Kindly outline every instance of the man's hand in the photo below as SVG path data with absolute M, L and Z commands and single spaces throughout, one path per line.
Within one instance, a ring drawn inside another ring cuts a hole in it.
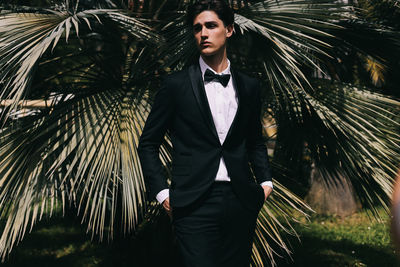
M 267 185 L 262 186 L 263 190 L 264 188 L 264 192 L 265 198 L 264 200 L 265 202 L 271 193 L 272 191 L 272 188 L 269 186 Z
M 170 218 L 171 220 L 172 218 L 172 214 L 170 205 L 169 201 L 169 197 L 165 199 L 162 204 L 165 210 Z

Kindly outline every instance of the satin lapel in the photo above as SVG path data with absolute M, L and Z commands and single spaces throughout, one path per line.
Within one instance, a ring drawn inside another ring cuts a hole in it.
M 242 81 L 239 77 L 235 69 L 231 67 L 231 76 L 234 89 L 235 89 L 238 100 L 238 107 L 233 120 L 231 124 L 225 139 L 224 141 L 224 145 L 225 144 L 231 135 L 237 121 L 242 107 L 241 108 L 242 97 L 242 93 L 241 91 L 243 86 Z
M 201 72 L 199 64 L 194 64 L 189 67 L 189 74 L 192 86 L 193 91 L 200 108 L 202 114 L 208 126 L 219 143 L 219 138 L 214 124 L 212 115 L 205 90 L 204 84 L 203 80 L 201 76 Z

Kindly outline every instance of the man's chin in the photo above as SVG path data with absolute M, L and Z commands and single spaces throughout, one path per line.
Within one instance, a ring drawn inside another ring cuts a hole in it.
M 205 57 L 207 57 L 212 56 L 216 54 L 216 51 L 206 51 L 202 50 L 204 51 L 200 51 L 200 54 Z

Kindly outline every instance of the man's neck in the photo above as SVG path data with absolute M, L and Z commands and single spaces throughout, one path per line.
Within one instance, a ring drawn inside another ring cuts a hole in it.
M 209 66 L 217 73 L 219 73 L 226 69 L 228 65 L 226 51 L 226 49 L 223 53 L 217 54 L 210 56 L 206 57 L 208 56 L 201 55 L 201 56 L 205 63 Z

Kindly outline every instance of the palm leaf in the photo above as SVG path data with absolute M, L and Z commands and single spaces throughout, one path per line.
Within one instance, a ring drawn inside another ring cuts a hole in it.
M 282 137 L 279 141 L 282 150 L 303 149 L 305 141 L 313 159 L 324 174 L 322 177 L 328 186 L 337 183 L 335 177 L 345 177 L 351 185 L 364 206 L 368 208 L 378 216 L 377 207 L 383 207 L 388 211 L 393 185 L 393 178 L 399 164 L 400 148 L 399 144 L 400 136 L 399 132 L 400 126 L 397 116 L 400 110 L 400 102 L 380 94 L 346 84 L 336 83 L 320 80 L 314 81 L 315 94 L 304 94 L 304 100 L 308 106 L 302 108 L 303 112 L 300 122 L 293 123 L 282 121 L 284 114 L 278 116 L 279 133 Z M 294 130 L 298 138 L 294 141 L 293 134 Z
M 101 23 L 100 17 L 110 20 L 124 30 L 128 31 L 132 36 L 138 39 L 156 43 L 161 40 L 156 34 L 152 33 L 147 25 L 134 18 L 125 15 L 117 10 L 87 10 L 72 14 L 66 11 L 50 11 L 43 14 L 33 13 L 11 13 L 3 15 L 0 21 L 0 42 L 2 46 L 0 49 L 0 81 L 4 86 L 0 96 L 0 100 L 8 99 L 14 102 L 10 107 L 7 112 L 2 112 L 2 116 L 8 117 L 11 111 L 15 111 L 18 101 L 24 98 L 27 93 L 27 89 L 31 83 L 35 67 L 38 61 L 48 49 L 53 49 L 57 45 L 61 37 L 64 36 L 67 43 L 72 31 L 78 36 L 81 22 L 85 22 L 86 26 L 91 28 L 90 20 L 94 20 Z
M 49 86 L 53 87 L 51 95 L 55 100 L 48 108 L 16 120 L 3 120 L 0 145 L 0 170 L 2 177 L 0 192 L 0 204 L 1 218 L 6 220 L 0 241 L 0 253 L 3 259 L 23 237 L 29 224 L 31 230 L 35 222 L 41 219 L 43 214 L 53 215 L 55 205 L 57 212 L 76 205 L 90 231 L 102 238 L 105 231 L 112 239 L 114 228 L 122 228 L 114 225 L 115 217 L 120 216 L 123 231 L 131 231 L 143 217 L 143 212 L 146 208 L 144 200 L 144 187 L 135 148 L 148 107 L 145 90 L 131 85 L 143 85 L 143 76 L 156 62 L 149 63 L 143 57 L 149 58 L 148 44 L 158 44 L 162 39 L 137 19 L 129 17 L 117 10 L 85 10 L 74 14 L 56 11 L 33 14 L 8 13 L 0 20 L 1 28 L 0 41 L 5 45 L 0 48 L 1 60 L 1 78 L 6 84 L 1 92 L 2 98 L 12 102 L 11 106 L 2 111 L 6 118 L 18 114 L 23 96 L 48 97 Z M 121 49 L 121 33 L 117 34 L 116 40 L 110 44 L 98 38 L 102 35 L 111 35 L 119 28 L 128 38 L 128 44 L 117 60 L 110 50 Z M 79 51 L 72 51 L 69 56 L 64 58 L 58 54 L 71 48 Z M 36 66 L 36 74 L 47 76 L 38 82 L 33 79 Z M 71 44 L 64 44 L 58 50 L 60 38 L 64 38 Z M 81 20 L 88 26 L 80 31 Z M 140 48 L 138 41 L 145 43 L 148 47 Z M 99 45 L 86 47 L 86 44 L 95 42 Z M 49 54 L 50 46 L 57 55 Z M 117 73 L 111 68 L 117 64 Z M 104 31 L 97 31 L 101 24 Z M 112 71 L 102 76 L 108 69 Z
M 313 210 L 297 196 L 280 183 L 278 181 L 274 181 L 274 192 L 263 207 L 258 217 L 256 231 L 256 237 L 253 244 L 252 255 L 252 262 L 253 266 L 263 266 L 265 262 L 270 262 L 272 266 L 277 266 L 274 257 L 277 255 L 281 257 L 286 255 L 290 256 L 291 252 L 282 234 L 283 233 L 299 237 L 291 224 L 299 222 L 299 217 L 309 218 L 307 213 Z M 277 251 L 276 247 L 277 247 L 281 250 Z

